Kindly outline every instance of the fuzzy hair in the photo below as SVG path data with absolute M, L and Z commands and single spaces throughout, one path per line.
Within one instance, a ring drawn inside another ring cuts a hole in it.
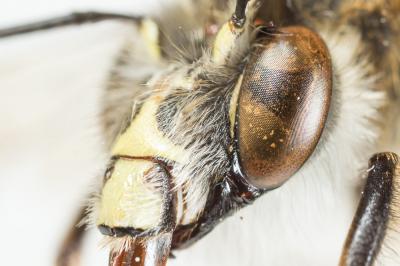
M 210 187 L 218 180 L 224 176 L 229 169 L 228 147 L 229 143 L 229 99 L 234 87 L 241 72 L 242 65 L 235 68 L 215 66 L 208 57 L 194 64 L 193 69 L 201 69 L 200 73 L 194 72 L 195 77 L 193 82 L 193 86 L 173 88 L 160 108 L 158 113 L 159 121 L 163 121 L 161 125 L 167 133 L 167 137 L 183 147 L 188 153 L 185 163 L 175 165 L 172 174 L 175 178 L 175 188 L 183 188 L 184 200 L 187 206 L 184 221 L 191 222 L 203 209 L 207 199 Z
M 171 74 L 177 76 L 178 81 L 177 86 L 174 82 L 170 87 L 166 98 L 160 107 L 157 116 L 160 128 L 165 132 L 167 137 L 177 144 L 183 146 L 188 155 L 184 163 L 175 165 L 171 175 L 175 177 L 175 189 L 182 189 L 185 208 L 182 220 L 184 224 L 191 222 L 201 214 L 207 200 L 210 188 L 228 172 L 230 165 L 230 161 L 228 157 L 228 148 L 231 143 L 229 131 L 230 126 L 229 115 L 230 99 L 234 88 L 244 68 L 245 61 L 252 44 L 252 40 L 256 30 L 247 23 L 245 33 L 240 38 L 235 45 L 226 64 L 221 65 L 214 62 L 209 51 L 203 51 L 203 56 L 198 60 L 190 65 L 186 64 L 180 67 L 178 72 Z M 258 7 L 253 0 L 247 12 L 249 22 Z M 189 81 L 180 84 L 180 79 Z M 183 72 L 184 76 L 180 77 Z
M 144 99 L 146 99 L 151 92 L 146 85 L 147 81 L 152 77 L 165 68 L 163 62 L 156 60 L 151 56 L 149 51 L 146 47 L 147 44 L 143 38 L 135 38 L 135 40 L 127 39 L 125 44 L 115 61 L 108 80 L 102 102 L 103 109 L 101 115 L 106 142 L 106 146 L 110 147 L 117 134 L 123 130 L 139 109 Z M 136 29 L 131 36 L 140 36 Z
M 171 76 L 181 85 L 181 79 L 189 70 L 198 68 L 205 69 L 200 73 L 192 72 L 193 84 L 188 87 L 179 86 L 175 88 L 175 82 L 170 84 L 170 95 L 179 95 L 179 103 L 166 112 L 180 108 L 179 113 L 188 113 L 184 119 L 173 119 L 167 116 L 162 116 L 160 127 L 164 124 L 174 124 L 174 129 L 167 134 L 170 139 L 184 138 L 187 142 L 183 144 L 190 152 L 190 158 L 185 165 L 174 168 L 173 175 L 177 177 L 175 191 L 181 195 L 181 200 L 178 204 L 182 210 L 178 211 L 179 216 L 184 216 L 183 204 L 193 213 L 189 216 L 191 220 L 201 212 L 203 208 L 208 195 L 208 189 L 213 181 L 227 171 L 226 143 L 219 143 L 218 139 L 225 139 L 228 131 L 223 128 L 229 124 L 229 118 L 225 117 L 228 112 L 229 92 L 234 85 L 241 70 L 241 65 L 234 68 L 216 66 L 211 62 L 210 55 L 198 40 L 204 40 L 204 35 L 200 34 L 196 35 L 196 26 L 201 25 L 199 20 L 195 24 L 186 23 L 187 28 L 178 31 L 173 34 L 161 35 L 160 44 L 166 57 L 162 60 L 154 60 L 150 55 L 144 39 L 128 40 L 116 59 L 108 81 L 102 103 L 103 107 L 102 116 L 106 146 L 110 146 L 117 135 L 127 127 L 133 119 L 147 97 L 153 93 L 157 93 L 156 87 L 159 76 Z M 87 215 L 80 224 L 85 223 L 94 227 L 100 202 L 102 183 L 93 190 L 87 209 Z M 158 20 L 162 33 L 177 31 L 167 26 L 177 26 L 171 20 L 168 12 Z M 193 5 L 175 7 L 173 18 L 179 17 L 188 19 L 193 13 Z M 208 129 L 208 135 L 216 145 L 212 150 L 205 150 L 210 139 L 203 139 L 201 130 L 205 125 Z M 110 243 L 115 248 L 126 247 L 130 240 L 114 241 L 107 238 L 106 243 Z M 148 185 L 157 187 L 161 181 L 160 177 L 152 177 Z M 203 58 L 195 63 L 190 63 L 197 58 L 193 55 L 202 54 Z M 189 115 L 188 111 L 195 111 L 198 117 Z M 194 151 L 201 146 L 202 156 Z M 219 99 L 219 101 L 211 104 L 209 99 Z M 188 186 L 192 181 L 192 177 L 196 177 L 194 185 Z M 171 103 L 167 101 L 164 105 L 168 108 Z M 132 36 L 140 36 L 137 30 Z M 200 159 L 204 159 L 203 164 L 198 163 Z M 245 43 L 251 43 L 246 38 Z M 201 123 L 196 123 L 200 117 Z M 158 201 L 151 204 L 160 204 Z M 201 169 L 203 165 L 206 169 Z
M 188 155 L 183 164 L 175 164 L 171 173 L 174 178 L 175 190 L 182 190 L 184 203 L 178 203 L 186 205 L 186 210 L 182 213 L 184 222 L 191 222 L 202 212 L 208 196 L 209 189 L 216 181 L 224 176 L 229 168 L 229 163 L 227 147 L 229 146 L 229 110 L 230 96 L 243 68 L 243 62 L 250 47 L 254 29 L 247 22 L 246 31 L 237 45 L 238 50 L 231 51 L 232 59 L 228 62 L 235 65 L 218 65 L 213 62 L 209 51 L 202 49 L 202 57 L 192 64 L 188 58 L 185 51 L 177 51 L 182 62 L 173 64 L 161 75 L 163 79 L 168 79 L 167 87 L 162 89 L 167 91 L 166 100 L 161 104 L 157 116 L 159 127 L 170 140 L 184 147 Z M 118 123 L 122 123 L 121 117 L 127 117 L 126 112 L 131 111 L 131 116 L 127 118 L 127 125 L 135 115 L 136 108 L 132 111 L 128 106 L 140 106 L 146 96 L 152 93 L 157 93 L 157 78 L 153 78 L 145 87 L 140 88 L 139 79 L 133 69 L 142 62 L 136 58 L 136 51 L 129 47 L 123 50 L 111 75 L 104 112 L 106 132 L 110 135 L 114 135 L 118 130 Z M 184 42 L 185 38 L 178 33 L 178 39 L 171 37 L 171 41 L 180 41 Z M 256 7 L 252 5 L 252 9 L 247 13 L 250 18 Z M 117 103 L 113 94 L 122 99 L 121 103 Z M 156 73 L 154 65 L 150 65 L 150 70 Z M 91 206 L 92 212 L 97 208 Z M 197 49 L 197 45 L 192 46 Z
M 378 89 L 385 91 L 391 96 L 388 101 L 390 106 L 387 110 L 387 116 L 385 120 L 386 125 L 386 133 L 381 141 L 384 146 L 398 151 L 400 148 L 399 142 L 400 142 L 400 120 L 397 118 L 400 104 L 400 43 L 400 1 L 396 0 L 324 0 L 317 3 L 313 0 L 293 0 L 292 5 L 295 12 L 301 14 L 302 21 L 312 27 L 317 24 L 325 23 L 329 25 L 335 20 L 337 25 L 351 25 L 356 31 L 361 33 L 361 38 L 370 57 L 369 59 L 375 67 L 375 71 L 380 73 L 380 79 Z

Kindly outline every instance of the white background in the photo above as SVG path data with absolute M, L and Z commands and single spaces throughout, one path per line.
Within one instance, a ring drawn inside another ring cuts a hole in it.
M 6 1 L 1 1 L 0 22 L 1 25 L 12 25 L 17 22 L 28 22 L 34 19 L 39 19 L 61 14 L 65 14 L 69 12 L 87 10 L 100 10 L 115 11 L 133 13 L 141 13 L 150 9 L 157 8 L 157 4 L 161 0 L 148 0 L 144 1 L 140 0 L 119 0 L 117 1 L 107 0 L 33 0 L 10 0 Z M 162 0 L 162 2 L 168 2 L 171 0 Z

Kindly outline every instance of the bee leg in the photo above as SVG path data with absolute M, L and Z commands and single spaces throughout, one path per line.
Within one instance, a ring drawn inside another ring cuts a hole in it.
M 38 31 L 44 30 L 71 25 L 75 25 L 79 24 L 99 22 L 100 21 L 113 19 L 116 20 L 123 20 L 132 21 L 136 23 L 142 20 L 142 17 L 138 16 L 134 16 L 121 14 L 112 13 L 92 12 L 75 12 L 68 15 L 53 18 L 46 20 L 40 21 L 18 26 L 2 29 L 0 29 L 0 38 Z
M 133 248 L 130 248 L 121 252 L 110 252 L 109 266 L 165 266 L 170 255 L 170 250 L 172 238 L 172 232 L 168 232 L 161 235 L 154 237 L 150 239 L 140 241 L 136 241 L 132 240 Z
M 356 214 L 354 218 L 343 249 L 339 266 L 368 266 L 374 263 L 381 249 L 385 237 L 387 233 L 389 223 L 396 217 L 393 213 L 396 203 L 395 199 L 398 188 L 400 177 L 400 166 L 399 157 L 393 153 L 380 153 L 372 156 L 369 162 L 368 176 Z
M 79 226 L 80 222 L 85 218 L 86 214 L 86 208 L 82 208 L 73 223 L 73 224 L 68 233 L 65 237 L 62 244 L 56 259 L 55 266 L 75 266 L 79 265 L 79 254 L 82 242 L 86 232 L 85 225 Z

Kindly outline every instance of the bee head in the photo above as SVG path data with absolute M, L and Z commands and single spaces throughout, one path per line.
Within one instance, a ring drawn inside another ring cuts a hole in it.
M 232 67 L 240 61 L 245 65 L 232 96 L 230 111 L 231 135 L 234 142 L 232 146 L 235 153 L 233 157 L 235 167 L 246 180 L 260 189 L 271 189 L 280 186 L 301 167 L 313 152 L 320 138 L 327 119 L 332 93 L 332 70 L 330 54 L 322 39 L 312 30 L 303 26 L 296 26 L 277 28 L 271 23 L 267 26 L 255 27 L 256 16 L 249 11 L 246 18 L 244 10 L 247 1 L 238 1 L 237 8 L 230 21 L 223 25 L 216 36 L 213 49 L 213 59 L 217 63 Z
M 279 187 L 299 170 L 313 152 L 320 138 L 327 119 L 332 94 L 332 70 L 329 52 L 321 38 L 313 31 L 303 26 L 276 28 L 270 24 L 263 33 L 263 28 L 254 26 L 256 8 L 248 8 L 256 1 L 238 0 L 235 12 L 229 21 L 221 26 L 215 37 L 211 55 L 206 52 L 202 58 L 189 64 L 175 65 L 151 79 L 147 84 L 150 92 L 133 114 L 126 127 L 116 139 L 112 150 L 113 160 L 113 170 L 105 180 L 99 204 L 99 214 L 96 222 L 103 234 L 114 237 L 130 237 L 134 239 L 147 239 L 164 234 L 173 234 L 172 247 L 177 248 L 190 239 L 195 240 L 204 235 L 233 211 L 251 202 L 267 190 Z

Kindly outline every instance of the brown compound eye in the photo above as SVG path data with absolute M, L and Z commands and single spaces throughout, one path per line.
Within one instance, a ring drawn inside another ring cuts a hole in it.
M 295 173 L 305 162 L 313 152 L 319 140 L 327 118 L 331 99 L 332 87 L 332 68 L 329 53 L 324 43 L 316 33 L 304 27 L 288 27 L 280 29 L 279 34 L 269 36 L 261 41 L 253 51 L 244 74 L 240 90 L 236 115 L 236 135 L 240 166 L 248 181 L 257 187 L 271 189 L 279 186 Z

